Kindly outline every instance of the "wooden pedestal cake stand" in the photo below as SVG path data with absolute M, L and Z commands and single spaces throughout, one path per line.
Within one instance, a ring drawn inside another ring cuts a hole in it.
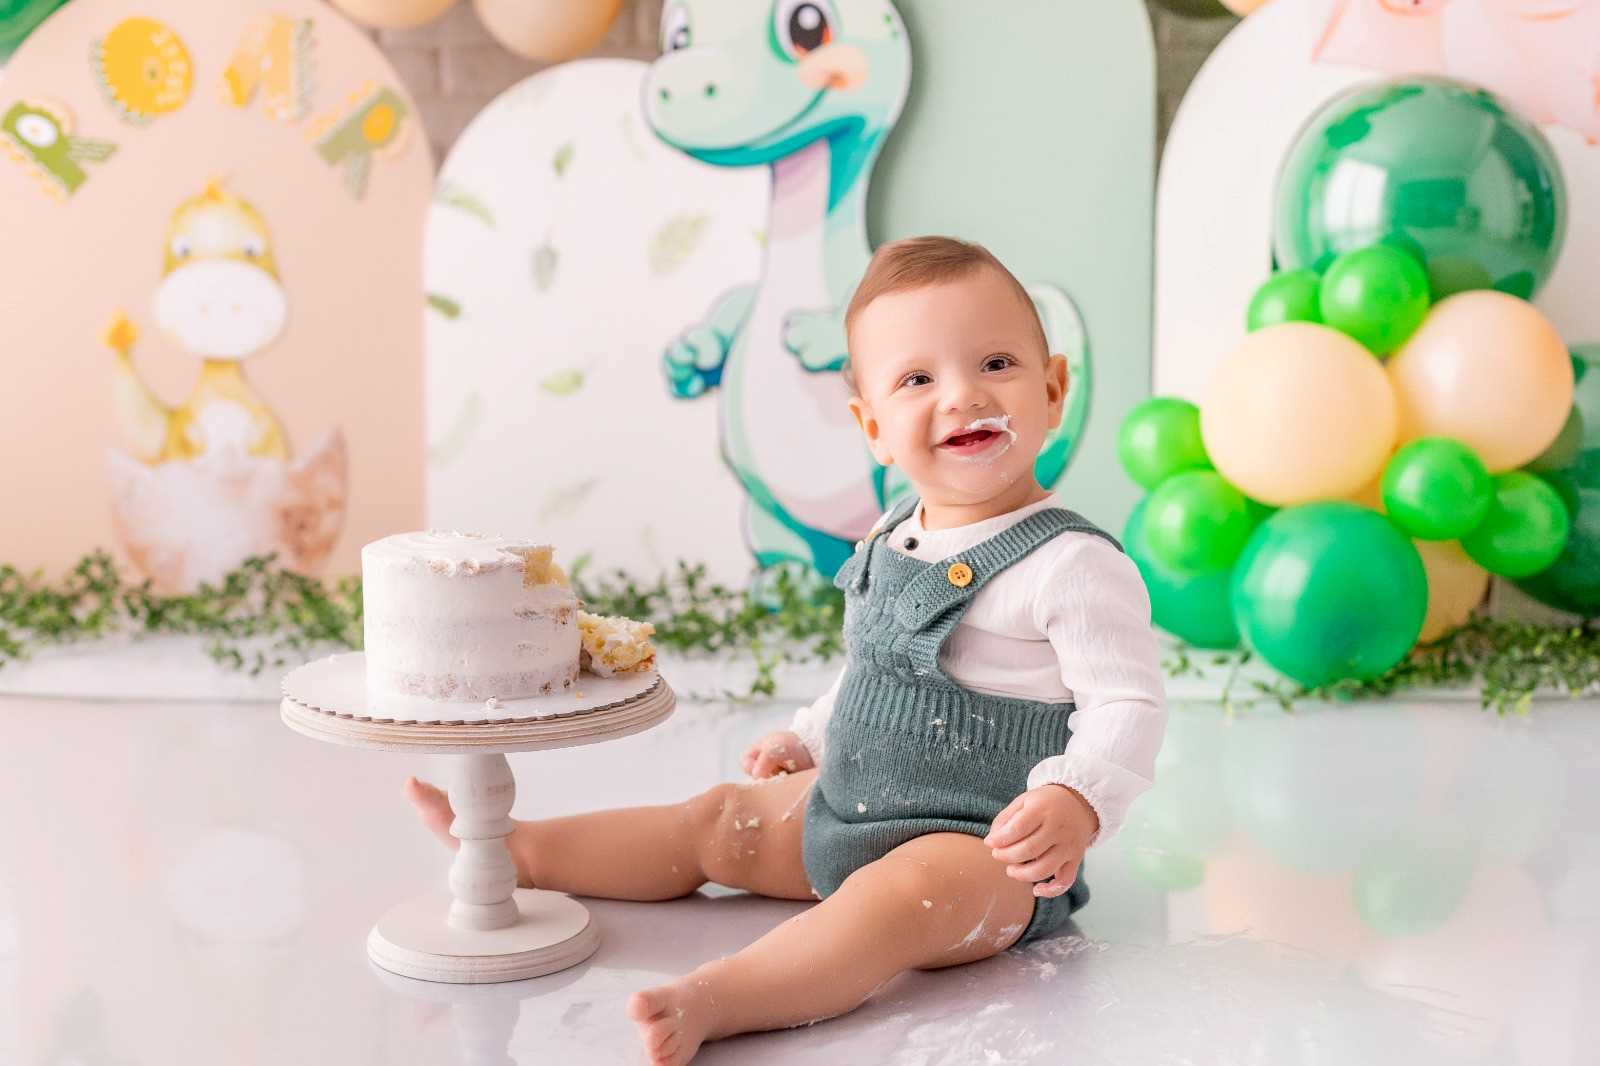
M 352 747 L 459 755 L 447 790 L 455 816 L 450 831 L 461 842 L 449 874 L 449 893 L 437 892 L 397 905 L 381 917 L 368 936 L 368 954 L 378 966 L 404 976 L 438 982 L 476 984 L 519 980 L 559 971 L 583 961 L 599 947 L 599 936 L 586 907 L 562 893 L 516 887 L 516 869 L 504 842 L 511 830 L 515 783 L 506 754 L 596 743 L 643 731 L 667 719 L 676 704 L 672 689 L 654 672 L 605 678 L 583 674 L 573 689 L 554 695 L 485 703 L 445 702 L 375 691 L 367 688 L 364 655 L 350 652 L 300 666 L 284 678 L 281 717 L 291 729 L 316 739 Z

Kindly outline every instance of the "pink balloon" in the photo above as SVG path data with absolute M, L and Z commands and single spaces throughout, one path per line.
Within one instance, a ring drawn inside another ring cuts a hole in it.
M 1201 406 L 1201 432 L 1208 456 L 1227 480 L 1254 499 L 1276 506 L 1349 497 L 1375 478 L 1392 451 L 1397 425 L 1396 401 L 1380 362 L 1363 346 L 1333 328 L 1296 321 L 1256 330 L 1214 367 Z
M 412 28 L 433 21 L 453 6 L 456 0 L 330 0 L 332 4 L 353 20 L 368 26 L 390 29 Z
M 546 62 L 564 61 L 584 54 L 599 44 L 615 19 L 622 0 L 474 0 L 474 8 L 485 26 L 502 46 L 525 57 Z
M 1544 452 L 1563 429 L 1573 404 L 1574 372 L 1567 346 L 1553 324 L 1529 302 L 1497 291 L 1477 290 L 1457 294 L 1437 303 L 1423 323 L 1386 365 L 1400 407 L 1400 442 L 1432 436 L 1453 437 L 1475 450 L 1492 473 L 1519 468 Z

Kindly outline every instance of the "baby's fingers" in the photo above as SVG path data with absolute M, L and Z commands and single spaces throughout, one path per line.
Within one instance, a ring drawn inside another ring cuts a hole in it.
M 1033 891 L 1035 896 L 1041 898 L 1053 898 L 1058 897 L 1066 893 L 1070 887 L 1071 881 L 1057 876 L 1054 880 L 1042 883 L 1035 883 Z
M 1045 880 L 1055 873 L 1061 865 L 1062 849 L 1058 846 L 1052 846 L 1036 859 L 1030 862 L 1010 865 L 1007 869 L 1007 875 L 1015 879 L 1031 883 Z
M 996 826 L 984 840 L 993 848 L 1004 848 L 1024 840 L 1038 830 L 1043 825 L 1043 815 L 1036 811 L 1025 807 L 1006 818 L 997 819 Z
M 996 860 L 1008 863 L 1022 863 L 1032 861 L 1046 852 L 1055 842 L 1043 832 L 1033 832 L 1016 843 L 1005 847 L 992 849 L 992 855 Z

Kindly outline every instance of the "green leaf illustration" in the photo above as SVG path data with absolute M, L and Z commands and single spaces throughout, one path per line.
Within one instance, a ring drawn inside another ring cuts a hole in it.
M 586 377 L 582 370 L 570 369 L 549 376 L 540 385 L 545 391 L 558 396 L 569 396 L 574 394 L 582 388 Z
M 552 160 L 553 167 L 558 177 L 563 177 L 571 162 L 574 152 L 573 144 L 569 142 L 562 145 L 557 151 Z
M 534 250 L 532 268 L 536 287 L 541 291 L 547 291 L 553 283 L 560 256 L 553 246 L 547 243 Z
M 599 483 L 599 478 L 593 478 L 554 489 L 546 496 L 539 509 L 538 516 L 541 520 L 560 516 L 574 511 Z
M 430 464 L 436 466 L 447 465 L 455 460 L 480 422 L 481 401 L 478 392 L 471 392 L 467 397 L 447 431 L 437 443 L 429 445 L 427 449 L 427 458 Z
M 693 252 L 702 237 L 710 218 L 706 215 L 680 215 L 670 220 L 658 231 L 649 244 L 647 255 L 651 270 L 658 274 L 664 274 L 681 266 Z
M 461 306 L 456 300 L 438 293 L 428 293 L 426 299 L 428 307 L 441 314 L 448 319 L 453 320 L 459 317 L 461 313 Z
M 495 222 L 492 214 L 488 208 L 480 199 L 450 182 L 441 182 L 435 198 L 439 203 L 462 210 L 478 218 L 487 225 L 494 226 Z

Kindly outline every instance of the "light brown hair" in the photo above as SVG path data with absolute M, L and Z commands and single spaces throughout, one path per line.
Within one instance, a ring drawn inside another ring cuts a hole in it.
M 848 343 L 855 320 L 872 301 L 886 294 L 946 283 L 968 277 L 984 269 L 993 269 L 1009 284 L 1024 307 L 1037 333 L 1041 351 L 1049 358 L 1049 345 L 1035 306 L 1024 287 L 999 259 L 981 245 L 945 236 L 908 237 L 882 245 L 872 257 L 847 307 L 844 320 Z M 853 393 L 859 392 L 851 363 L 848 358 L 841 372 Z

